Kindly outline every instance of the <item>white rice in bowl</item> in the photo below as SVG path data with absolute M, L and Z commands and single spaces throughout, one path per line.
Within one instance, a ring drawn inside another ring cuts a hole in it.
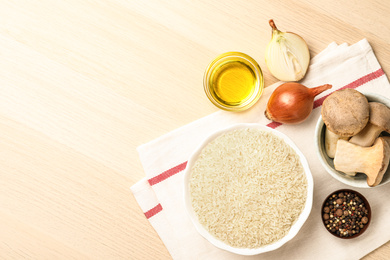
M 253 128 L 245 128 L 231 131 L 219 136 L 204 147 L 191 170 L 189 187 L 192 207 L 199 222 L 211 234 L 228 245 L 238 248 L 259 248 L 273 243 L 285 237 L 292 226 L 297 220 L 305 205 L 307 193 L 307 179 L 298 154 L 281 138 L 269 132 Z

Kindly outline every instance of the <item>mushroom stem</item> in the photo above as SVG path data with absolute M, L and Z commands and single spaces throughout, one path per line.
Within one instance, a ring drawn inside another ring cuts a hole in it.
M 325 134 L 325 150 L 327 154 L 330 158 L 334 158 L 335 156 L 337 144 L 337 141 L 340 139 L 347 140 L 350 138 L 348 137 L 343 137 L 332 132 L 327 128 L 326 127 Z
M 377 137 L 381 134 L 381 132 L 385 131 L 390 133 L 390 108 L 381 103 L 377 102 L 369 102 L 369 112 L 370 114 L 368 123 L 363 130 L 362 130 L 356 135 L 351 138 L 350 142 L 355 144 L 368 147 L 372 145 L 375 141 Z
M 328 156 L 333 159 L 335 156 L 337 145 L 337 141 L 341 139 L 346 141 L 350 138 L 348 137 L 343 137 L 332 132 L 327 128 L 326 127 L 325 134 L 325 150 Z M 352 176 L 356 176 L 357 173 L 355 172 L 343 172 L 347 175 Z
M 350 139 L 349 141 L 354 144 L 366 147 L 368 147 L 372 145 L 383 130 L 383 128 L 379 126 L 374 125 L 369 122 L 364 129 Z
M 390 136 L 382 136 L 382 137 L 388 144 L 390 148 Z M 389 164 L 390 166 L 390 163 Z
M 380 137 L 376 139 L 376 140 L 373 146 L 369 147 L 363 147 L 356 145 L 344 140 L 338 140 L 334 162 L 335 168 L 336 170 L 344 172 L 361 172 L 367 175 L 367 184 L 372 187 L 378 185 L 381 181 L 388 167 L 390 158 L 390 146 L 384 138 Z

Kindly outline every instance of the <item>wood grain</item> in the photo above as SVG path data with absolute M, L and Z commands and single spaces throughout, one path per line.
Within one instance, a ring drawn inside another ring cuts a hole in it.
M 1 167 L 0 188 L 0 259 L 170 259 L 170 255 L 133 198 L 128 188 L 144 176 L 135 148 L 139 145 L 217 110 L 207 99 L 203 92 L 202 81 L 204 69 L 215 56 L 226 51 L 240 51 L 248 54 L 257 60 L 263 70 L 266 86 L 278 81 L 267 71 L 264 60 L 264 51 L 272 33 L 267 21 L 272 17 L 281 30 L 293 31 L 305 38 L 314 56 L 332 42 L 353 44 L 365 37 L 369 40 L 385 72 L 390 74 L 390 1 L 316 1 L 312 0 L 276 1 L 127 1 L 123 0 L 99 1 L 37 1 L 17 0 L 0 2 L 0 163 Z M 390 257 L 390 242 L 370 254 L 364 259 L 385 259 Z

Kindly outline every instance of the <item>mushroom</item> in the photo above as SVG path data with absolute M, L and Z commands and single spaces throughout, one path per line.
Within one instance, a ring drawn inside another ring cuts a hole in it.
M 388 142 L 389 147 L 390 145 L 390 136 L 382 136 L 383 139 Z
M 367 98 L 363 94 L 356 90 L 352 89 L 343 89 L 334 92 L 325 99 L 321 111 L 322 119 L 329 130 L 337 135 L 344 137 L 350 137 L 360 132 L 366 125 L 369 119 L 369 107 Z
M 361 172 L 367 175 L 367 183 L 371 188 L 377 185 L 381 182 L 389 164 L 390 156 L 390 144 L 383 138 L 379 136 L 371 147 L 364 147 L 353 144 L 345 140 L 338 140 L 334 162 L 335 169 L 342 172 Z
M 378 136 L 384 131 L 390 133 L 390 108 L 381 103 L 375 102 L 369 102 L 370 114 L 368 123 L 364 129 L 356 135 L 351 138 L 350 141 L 351 143 L 367 147 L 372 145 L 375 141 Z
M 335 157 L 336 149 L 337 145 L 337 141 L 340 139 L 347 140 L 350 138 L 348 137 L 343 137 L 336 134 L 332 132 L 327 128 L 325 130 L 325 150 L 328 156 L 328 157 L 333 158 Z
M 341 139 L 343 140 L 347 140 L 348 142 L 349 137 L 344 137 L 337 135 L 326 128 L 325 131 L 325 150 L 328 156 L 329 157 L 333 159 L 335 156 L 337 145 L 337 141 Z M 357 173 L 355 172 L 346 172 L 344 173 L 350 176 L 356 176 Z M 389 141 L 390 143 L 390 138 Z

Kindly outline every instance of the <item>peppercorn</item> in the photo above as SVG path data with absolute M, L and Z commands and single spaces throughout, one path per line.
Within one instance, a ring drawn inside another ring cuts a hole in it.
M 369 221 L 368 216 L 368 210 L 365 206 L 363 201 L 357 194 L 353 192 L 349 192 L 345 191 L 345 192 L 334 193 L 328 197 L 324 203 L 323 212 L 322 218 L 327 229 L 332 233 L 340 237 L 349 237 L 357 235 L 364 227 Z

